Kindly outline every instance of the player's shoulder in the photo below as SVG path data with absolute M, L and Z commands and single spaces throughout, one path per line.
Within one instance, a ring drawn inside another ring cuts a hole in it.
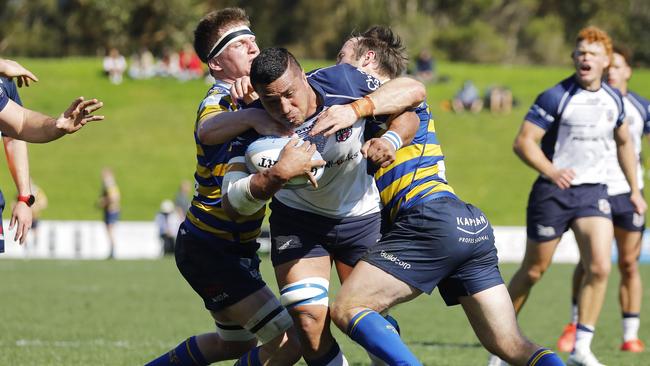
M 645 116 L 647 120 L 650 115 L 650 101 L 647 99 L 632 91 L 628 91 L 626 97 L 638 108 L 641 113 L 645 115 Z
M 230 85 L 220 81 L 216 81 L 211 87 L 208 91 L 203 99 L 200 104 L 200 110 L 210 106 L 214 106 L 219 105 L 224 107 L 228 107 L 232 104 L 232 100 L 230 94 Z

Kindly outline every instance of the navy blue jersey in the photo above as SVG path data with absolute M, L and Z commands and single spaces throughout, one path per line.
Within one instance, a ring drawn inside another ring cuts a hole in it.
M 625 117 L 624 105 L 620 92 L 603 82 L 597 91 L 590 91 L 581 87 L 573 75 L 539 95 L 524 119 L 546 130 L 541 142 L 541 148 L 545 155 L 557 169 L 572 168 L 576 175 L 571 184 L 575 185 L 591 183 L 604 183 L 605 171 L 605 160 L 608 148 L 614 140 L 614 129 L 621 125 Z

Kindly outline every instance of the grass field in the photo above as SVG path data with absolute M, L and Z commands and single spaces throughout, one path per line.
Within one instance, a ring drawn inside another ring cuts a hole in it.
M 179 275 L 171 259 L 154 261 L 38 261 L 0 260 L 0 277 L 2 281 L 2 309 L 0 313 L 0 365 L 53 365 L 132 365 L 143 364 L 192 334 L 211 331 L 211 320 L 199 299 Z M 446 308 L 436 291 L 432 296 L 422 296 L 415 301 L 398 307 L 393 313 L 400 322 L 405 340 L 426 365 L 483 365 L 488 356 L 475 338 L 459 307 Z M 534 291 L 531 299 L 520 318 L 521 326 L 529 337 L 539 343 L 552 346 L 569 316 L 568 295 L 571 266 L 554 264 Z M 596 354 L 608 365 L 626 366 L 650 364 L 650 352 L 631 354 L 618 351 L 621 334 L 616 289 L 619 274 L 613 273 L 593 346 Z M 336 335 L 352 365 L 366 365 L 368 360 L 361 349 L 337 331 Z M 647 340 L 650 333 L 650 315 L 646 310 L 642 315 L 641 336 Z M 273 278 L 268 258 L 263 258 L 263 276 Z M 515 268 L 512 264 L 501 267 L 505 277 L 509 278 Z M 641 266 L 643 278 L 650 278 L 650 266 Z M 650 304 L 650 293 L 645 291 L 644 304 Z M 231 365 L 232 361 L 218 364 Z
M 120 86 L 111 85 L 100 73 L 100 59 L 34 59 L 20 60 L 40 77 L 41 81 L 32 87 L 20 90 L 25 106 L 56 115 L 77 95 L 100 97 L 105 103 L 103 111 L 107 119 L 76 134 L 47 145 L 34 145 L 30 147 L 32 174 L 38 184 L 44 188 L 50 199 L 50 207 L 43 213 L 46 219 L 100 219 L 100 212 L 94 206 L 99 190 L 99 172 L 103 166 L 113 166 L 123 195 L 123 218 L 127 220 L 151 220 L 163 199 L 172 197 L 180 181 L 192 178 L 195 152 L 192 134 L 195 110 L 208 87 L 201 81 L 180 82 L 167 79 L 139 81 L 127 80 Z M 518 160 L 511 151 L 511 143 L 525 113 L 537 94 L 570 74 L 571 69 L 530 66 L 501 66 L 440 63 L 439 71 L 450 78 L 448 83 L 428 85 L 428 99 L 435 113 L 438 133 L 446 156 L 449 180 L 461 196 L 482 208 L 496 225 L 523 225 L 527 194 L 535 174 Z M 520 104 L 507 116 L 495 116 L 485 112 L 476 115 L 464 114 L 458 115 L 439 109 L 440 101 L 450 98 L 465 79 L 474 80 L 481 90 L 494 83 L 510 86 Z M 650 70 L 637 70 L 632 81 L 632 88 L 643 95 L 650 96 Z M 0 185 L 8 197 L 13 197 L 15 190 L 6 169 L 0 169 Z M 324 62 L 308 61 L 303 66 L 308 70 L 328 63 Z

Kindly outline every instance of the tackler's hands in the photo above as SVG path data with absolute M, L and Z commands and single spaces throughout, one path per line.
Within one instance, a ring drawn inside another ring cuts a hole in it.
M 230 91 L 231 96 L 233 101 L 241 100 L 247 105 L 253 102 L 259 98 L 252 85 L 249 76 L 243 76 L 243 77 L 235 79 L 235 81 L 232 85 Z
M 394 146 L 387 140 L 383 138 L 374 138 L 365 142 L 361 150 L 363 156 L 374 164 L 383 168 L 387 167 L 395 161 L 395 156 L 396 152 Z

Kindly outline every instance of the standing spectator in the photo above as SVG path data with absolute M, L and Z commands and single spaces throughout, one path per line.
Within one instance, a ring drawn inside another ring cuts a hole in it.
M 452 101 L 452 107 L 454 112 L 459 113 L 463 111 L 468 110 L 474 113 L 477 113 L 481 111 L 483 106 L 483 102 L 480 97 L 479 92 L 475 85 L 470 80 L 466 80 L 463 84 L 462 88 L 459 90 Z
M 435 62 L 428 50 L 421 50 L 416 59 L 416 78 L 425 83 L 434 80 L 435 72 Z
M 119 218 L 120 210 L 120 193 L 113 172 L 110 168 L 106 167 L 102 170 L 102 192 L 98 203 L 99 207 L 103 210 L 104 220 L 107 230 L 110 248 L 108 259 L 114 258 L 115 239 L 114 236 L 114 227 Z
M 127 64 L 125 58 L 119 52 L 116 48 L 111 48 L 108 55 L 104 58 L 103 63 L 103 67 L 104 71 L 108 76 L 111 83 L 116 84 L 120 84 L 123 78 L 123 74 L 127 68 Z
M 186 213 L 189 209 L 191 205 L 191 184 L 189 180 L 183 180 L 180 185 L 175 197 L 174 204 L 176 210 L 180 216 L 184 218 Z
M 156 216 L 155 221 L 159 231 L 163 252 L 166 255 L 174 253 L 174 244 L 177 232 L 181 223 L 181 220 L 175 210 L 174 203 L 170 200 L 165 200 L 161 202 L 160 210 Z

